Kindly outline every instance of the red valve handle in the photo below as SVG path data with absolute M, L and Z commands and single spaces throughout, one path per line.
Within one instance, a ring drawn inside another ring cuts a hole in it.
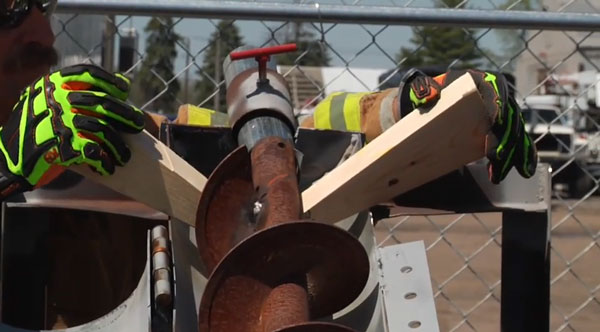
M 230 58 L 232 61 L 244 59 L 254 57 L 258 63 L 259 67 L 259 82 L 268 82 L 266 78 L 266 64 L 270 59 L 270 55 L 289 52 L 293 52 L 297 50 L 297 45 L 294 43 L 290 44 L 287 44 L 261 48 L 260 48 L 230 53 Z
M 293 43 L 291 44 L 287 44 L 268 47 L 254 49 L 230 53 L 230 58 L 232 61 L 254 57 L 255 58 L 276 54 L 289 52 L 293 52 L 297 50 L 297 45 Z

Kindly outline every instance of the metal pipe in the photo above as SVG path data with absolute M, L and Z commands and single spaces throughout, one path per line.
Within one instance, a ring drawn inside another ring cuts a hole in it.
M 307 4 L 279 4 L 271 3 L 191 0 L 161 1 L 117 0 L 60 0 L 56 11 L 63 13 L 92 14 L 139 15 L 143 16 L 168 15 L 181 17 L 276 21 L 308 21 L 312 22 L 369 24 L 384 25 L 431 25 L 438 26 L 508 28 L 558 30 L 600 31 L 600 14 L 563 13 L 553 12 L 456 9 L 392 7 L 388 6 L 358 6 Z
M 305 288 L 292 283 L 288 283 L 277 286 L 272 290 L 263 304 L 261 310 L 261 315 L 262 331 L 277 331 L 287 326 L 296 325 L 308 322 L 310 318 L 307 292 Z
M 266 116 L 267 117 L 258 117 L 250 120 L 241 127 L 238 136 L 238 145 L 245 145 L 250 152 L 259 141 L 266 137 L 273 136 L 282 138 L 293 143 L 293 135 L 288 125 L 278 118 Z
M 288 85 L 284 77 L 280 75 L 273 67 L 277 64 L 271 60 L 270 54 L 276 54 L 297 48 L 295 44 L 261 48 L 239 47 L 227 56 L 223 64 L 227 90 L 227 101 L 229 118 L 234 136 L 240 145 L 245 144 L 250 151 L 261 138 L 272 136 L 276 136 L 291 140 L 297 126 L 297 119 L 295 118 Z

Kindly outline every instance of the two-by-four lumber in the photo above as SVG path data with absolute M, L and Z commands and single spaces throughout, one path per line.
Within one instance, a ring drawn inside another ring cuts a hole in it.
M 94 172 L 84 164 L 73 167 L 75 171 L 120 193 L 185 222 L 191 226 L 195 226 L 196 212 L 202 192 L 207 180 L 202 174 L 195 169 L 168 147 L 144 130 L 142 133 L 133 135 L 127 134 L 123 135 L 125 140 L 132 152 L 132 159 L 123 167 L 116 167 L 115 173 L 111 176 L 103 176 Z
M 387 202 L 396 196 L 459 168 L 484 156 L 485 137 L 491 123 L 474 82 L 469 74 L 465 74 L 441 91 L 441 97 L 431 109 L 416 109 L 336 168 L 325 175 L 302 193 L 304 208 L 314 220 L 333 223 L 380 203 Z M 448 193 L 448 195 L 460 195 L 460 193 Z

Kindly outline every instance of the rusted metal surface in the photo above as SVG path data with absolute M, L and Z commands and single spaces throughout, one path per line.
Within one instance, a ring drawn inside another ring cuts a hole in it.
M 261 140 L 251 152 L 252 176 L 255 191 L 260 210 L 257 215 L 257 221 L 261 229 L 285 222 L 299 219 L 302 212 L 301 198 L 298 187 L 297 167 L 294 148 L 290 142 L 277 137 L 269 137 Z
M 292 283 L 288 283 L 277 286 L 273 289 L 263 303 L 261 313 L 261 331 L 274 331 L 282 328 L 288 326 L 300 324 L 309 321 L 308 295 L 305 288 L 297 284 Z
M 256 231 L 253 213 L 254 190 L 250 170 L 250 159 L 246 148 L 242 146 L 235 150 L 220 163 L 208 179 L 197 210 L 196 228 L 195 229 L 197 245 L 202 259 L 207 269 L 206 273 L 210 274 L 219 261 L 226 255 L 229 250 L 242 240 Z
M 250 160 L 246 147 L 240 147 L 230 154 L 215 170 L 209 178 L 199 204 L 196 225 L 196 241 L 209 275 L 216 265 L 236 244 L 256 231 L 274 223 L 298 219 L 302 210 L 297 181 L 294 147 L 288 141 L 275 137 L 262 139 L 252 152 Z M 251 175 L 251 164 L 255 166 Z
M 260 325 L 260 311 L 273 288 L 285 283 L 295 283 L 307 289 L 310 318 L 314 319 L 333 314 L 351 303 L 363 289 L 369 274 L 369 263 L 368 258 L 361 244 L 349 233 L 335 226 L 314 222 L 303 221 L 280 224 L 258 232 L 236 246 L 219 264 L 208 281 L 199 309 L 199 330 L 215 332 L 226 331 L 255 331 Z

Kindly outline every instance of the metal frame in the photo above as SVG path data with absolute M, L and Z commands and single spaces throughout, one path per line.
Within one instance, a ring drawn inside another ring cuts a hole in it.
M 378 208 L 379 218 L 388 216 L 460 213 L 502 212 L 501 330 L 513 332 L 538 331 L 550 331 L 550 251 L 551 209 L 551 175 L 547 164 L 540 164 L 532 178 L 524 180 L 514 169 L 500 185 L 492 185 L 487 178 L 487 167 L 482 164 L 473 164 L 396 198 L 392 205 Z
M 329 23 L 341 23 L 391 25 L 425 25 L 465 27 L 507 28 L 530 29 L 599 31 L 600 27 L 600 14 L 590 14 L 489 10 L 418 8 L 379 6 L 322 5 L 318 3 L 308 4 L 295 4 L 221 1 L 170 1 L 166 2 L 130 0 L 92 0 L 88 1 L 72 0 L 60 0 L 56 11 L 63 13 L 88 14 L 135 15 L 149 16 L 162 15 L 183 17 L 273 21 L 305 21 Z
M 475 163 L 396 198 L 393 203 L 376 209 L 376 215 L 406 215 L 497 211 L 503 213 L 501 331 L 549 331 L 550 318 L 550 175 L 547 165 L 539 165 L 535 177 L 525 181 L 513 171 L 501 185 L 491 185 L 487 179 L 487 171 L 485 165 Z M 206 277 L 202 275 L 203 268 L 196 253 L 193 233 L 187 225 L 172 221 L 169 225 L 173 249 L 176 300 L 172 316 L 161 324 L 153 324 L 154 331 L 186 331 L 197 326 L 196 315 L 197 304 L 206 282 Z M 389 288 L 393 282 L 387 277 L 379 280 L 386 283 L 385 287 L 378 287 L 378 266 L 373 264 L 368 285 L 356 301 L 346 310 L 335 315 L 327 320 L 345 323 L 362 331 L 383 331 L 382 312 L 398 312 L 390 302 L 383 303 L 379 289 Z M 85 202 L 106 202 L 123 198 L 105 191 L 86 181 L 66 190 L 41 190 L 30 193 L 21 201 L 3 203 L 12 207 L 65 207 L 88 210 L 91 206 Z M 307 165 L 327 165 L 333 168 L 356 134 L 342 132 L 306 130 L 299 131 Z M 163 126 L 162 138 L 189 160 L 197 157 L 196 150 L 208 145 L 202 144 L 187 146 L 185 137 L 200 142 L 199 136 L 205 138 L 204 142 L 219 141 L 222 155 L 231 147 L 226 141 L 230 138 L 230 129 L 175 126 Z M 97 320 L 69 330 L 80 331 L 92 326 L 99 329 L 119 330 L 115 327 L 124 321 L 129 328 L 131 321 L 125 311 L 137 312 L 144 311 L 143 320 L 147 323 L 158 314 L 155 310 L 150 314 L 151 293 L 148 273 L 150 265 L 146 265 L 145 274 L 134 293 L 143 291 L 142 301 L 133 296 L 107 315 Z M 372 224 L 363 217 L 341 221 L 338 225 L 357 236 L 373 257 L 372 264 L 377 261 Z M 156 220 L 164 220 L 164 215 L 130 207 L 117 213 L 147 217 Z M 66 199 L 76 192 L 90 192 L 89 188 L 82 191 L 81 186 L 91 186 L 100 191 L 78 200 Z M 203 159 L 205 173 L 209 171 L 218 160 Z M 330 153 L 320 153 L 324 140 L 322 135 L 327 135 Z M 25 331 L 4 326 L 0 324 L 0 331 Z M 307 175 L 318 177 L 322 169 Z M 465 205 L 454 199 L 460 195 Z M 428 317 L 421 317 L 425 323 Z M 179 131 L 173 136 L 173 130 Z
M 524 212 L 511 211 L 503 213 L 502 247 L 501 298 L 501 331 L 550 331 L 550 220 L 549 213 L 539 212 Z

